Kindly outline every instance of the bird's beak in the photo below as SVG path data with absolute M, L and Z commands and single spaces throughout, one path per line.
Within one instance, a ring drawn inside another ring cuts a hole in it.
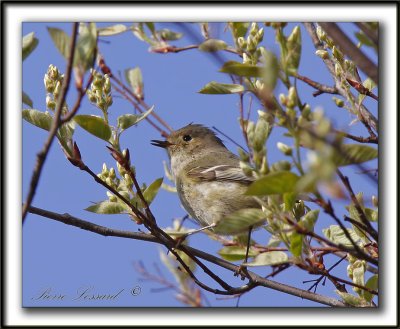
M 168 142 L 170 141 L 164 140 L 165 141 L 156 140 L 152 140 L 151 143 L 152 145 L 163 148 L 167 148 L 172 145 L 173 145 L 175 144 Z

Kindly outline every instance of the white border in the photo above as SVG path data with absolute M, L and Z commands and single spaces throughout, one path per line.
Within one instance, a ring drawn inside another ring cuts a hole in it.
M 5 286 L 6 325 L 125 325 L 130 324 L 141 325 L 200 325 L 309 325 L 337 325 L 380 326 L 396 324 L 397 259 L 396 238 L 397 226 L 396 210 L 397 198 L 395 182 L 397 182 L 396 163 L 396 134 L 397 110 L 396 97 L 398 90 L 396 81 L 397 61 L 396 9 L 395 5 L 336 5 L 255 5 L 213 5 L 210 11 L 210 5 L 106 5 L 100 4 L 95 6 L 81 5 L 77 11 L 75 5 L 23 5 L 4 5 L 6 22 L 5 28 L 6 34 L 5 49 L 7 62 L 5 66 L 6 103 L 2 110 L 6 110 L 6 168 L 6 199 L 7 211 L 3 220 L 7 221 L 6 229 L 3 233 L 6 238 L 6 262 L 5 267 L 7 282 Z M 180 311 L 155 309 L 152 313 L 162 312 L 161 316 L 154 316 L 148 311 L 141 310 L 124 312 L 103 309 L 98 311 L 80 310 L 64 312 L 57 310 L 35 312 L 35 309 L 28 312 L 21 309 L 21 260 L 21 226 L 19 222 L 21 211 L 16 205 L 21 204 L 21 189 L 16 178 L 21 176 L 20 168 L 21 158 L 20 148 L 21 132 L 21 120 L 19 112 L 21 95 L 20 79 L 21 75 L 21 21 L 202 21 L 267 21 L 315 21 L 315 19 L 330 21 L 378 21 L 384 25 L 385 40 L 379 61 L 384 64 L 382 73 L 385 98 L 385 109 L 381 108 L 388 116 L 380 130 L 386 137 L 380 149 L 385 158 L 384 167 L 379 168 L 390 178 L 381 185 L 381 193 L 385 195 L 385 219 L 388 223 L 382 225 L 384 230 L 381 234 L 381 247 L 384 252 L 385 276 L 380 281 L 385 287 L 381 303 L 384 309 L 377 312 L 370 310 L 355 310 L 324 312 L 319 310 L 295 309 L 282 310 L 266 309 L 262 312 L 249 312 L 218 310 L 207 312 Z

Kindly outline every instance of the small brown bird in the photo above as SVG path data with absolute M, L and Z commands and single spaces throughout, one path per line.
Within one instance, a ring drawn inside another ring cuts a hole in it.
M 165 141 L 153 140 L 151 144 L 167 149 L 171 164 L 171 169 L 174 176 L 179 197 L 184 207 L 191 217 L 204 227 L 213 227 L 222 218 L 238 210 L 249 208 L 260 208 L 259 204 L 253 197 L 244 195 L 248 185 L 255 180 L 245 175 L 239 165 L 240 161 L 238 157 L 227 149 L 213 131 L 199 124 L 191 124 L 171 133 Z

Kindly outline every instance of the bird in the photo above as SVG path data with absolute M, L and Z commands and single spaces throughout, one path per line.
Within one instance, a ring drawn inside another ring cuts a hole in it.
M 166 149 L 170 160 L 171 170 L 174 177 L 177 190 L 180 200 L 187 213 L 204 228 L 213 229 L 221 219 L 241 209 L 254 208 L 262 209 L 260 205 L 254 197 L 245 195 L 247 188 L 256 178 L 246 175 L 241 168 L 239 157 L 226 148 L 224 144 L 214 131 L 201 124 L 190 124 L 182 128 L 171 132 L 165 140 L 152 140 L 150 144 Z

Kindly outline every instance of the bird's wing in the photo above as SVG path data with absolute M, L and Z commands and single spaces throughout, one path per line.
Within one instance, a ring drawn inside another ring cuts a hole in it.
M 207 167 L 205 166 L 195 167 L 189 170 L 187 174 L 190 177 L 197 179 L 201 181 L 234 181 L 239 182 L 245 184 L 249 184 L 253 182 L 254 178 L 245 175 L 240 167 L 233 166 L 227 165 L 216 165 L 218 166 Z

